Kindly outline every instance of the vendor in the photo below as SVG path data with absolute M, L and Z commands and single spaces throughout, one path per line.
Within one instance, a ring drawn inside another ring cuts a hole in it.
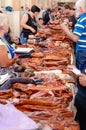
M 22 19 L 21 22 L 21 27 L 23 28 L 21 33 L 20 36 L 20 40 L 21 44 L 22 44 L 26 43 L 29 37 L 29 35 L 31 35 L 36 34 L 37 30 L 37 27 L 38 25 L 36 21 L 36 17 L 40 11 L 40 8 L 34 5 L 31 7 L 31 11 L 28 13 L 24 14 Z
M 9 25 L 8 19 L 6 14 L 0 14 L 0 67 L 6 67 L 10 65 L 11 63 L 12 65 L 12 61 L 13 63 L 15 59 L 14 56 L 14 49 L 4 38 L 5 33 L 9 32 L 8 31 Z

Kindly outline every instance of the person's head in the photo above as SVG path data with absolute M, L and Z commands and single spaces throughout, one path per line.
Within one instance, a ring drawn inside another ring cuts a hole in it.
M 67 15 L 68 15 L 71 9 L 70 5 L 65 4 L 63 7 L 63 13 Z
M 62 11 L 61 7 L 58 7 L 57 15 L 59 15 L 59 17 L 62 13 Z
M 47 10 L 50 14 L 51 10 L 50 7 L 49 9 L 48 7 Z
M 42 18 L 38 18 L 38 21 L 39 25 L 43 25 L 43 19 Z
M 54 10 L 57 14 L 58 8 L 59 7 L 56 7 L 55 6 Z
M 78 17 L 84 13 L 85 11 L 86 13 L 86 0 L 78 0 L 77 2 L 76 0 L 75 8 L 76 12 L 75 10 L 76 14 L 76 17 Z
M 55 13 L 53 8 L 50 12 L 51 15 L 54 15 Z
M 0 32 L 1 30 L 4 34 L 8 32 L 9 24 L 7 15 L 3 13 L 0 13 Z
M 35 15 L 33 16 L 37 16 L 40 11 L 40 8 L 35 5 L 34 4 L 31 8 L 31 12 Z

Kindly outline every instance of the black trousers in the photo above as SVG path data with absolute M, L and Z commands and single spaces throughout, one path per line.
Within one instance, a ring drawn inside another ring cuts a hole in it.
M 81 104 L 75 97 L 75 104 L 77 111 L 75 119 L 79 124 L 80 126 L 80 130 L 86 130 L 86 104 Z

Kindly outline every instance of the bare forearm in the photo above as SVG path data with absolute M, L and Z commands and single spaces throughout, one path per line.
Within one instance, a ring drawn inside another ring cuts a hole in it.
M 77 42 L 79 38 L 79 37 L 73 34 L 74 33 L 70 31 L 68 27 L 68 26 L 63 23 L 61 25 L 62 30 L 64 30 L 64 31 L 72 41 Z
M 32 27 L 25 24 L 21 24 L 21 28 L 22 26 L 23 28 L 31 30 L 32 28 Z
M 78 41 L 78 37 L 73 34 L 67 27 L 66 29 L 64 29 L 65 32 L 72 41 L 77 42 Z

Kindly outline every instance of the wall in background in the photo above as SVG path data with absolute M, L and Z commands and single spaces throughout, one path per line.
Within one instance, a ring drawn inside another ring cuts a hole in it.
M 25 11 L 26 7 L 30 7 L 29 8 L 33 5 L 34 5 L 34 4 L 39 6 L 40 7 L 46 9 L 44 8 L 51 7 L 49 8 L 56 7 L 58 5 L 58 1 L 60 5 L 63 4 L 65 3 L 63 2 L 70 2 L 73 3 L 71 1 L 73 1 L 74 4 L 74 1 L 77 1 L 75 0 L 0 0 L 0 7 L 4 12 L 4 7 L 8 6 L 12 6 L 14 10 L 13 12 L 5 12 L 7 13 L 10 20 L 10 25 L 14 34 L 18 36 L 19 36 L 20 32 L 20 22 L 22 15 L 23 13 L 24 15 L 24 9 Z

